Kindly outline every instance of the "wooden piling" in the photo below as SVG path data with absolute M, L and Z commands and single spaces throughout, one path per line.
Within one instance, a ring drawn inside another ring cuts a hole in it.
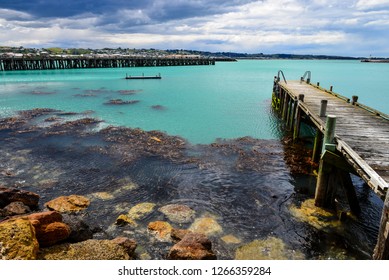
M 352 105 L 356 105 L 355 104 L 358 100 L 358 96 L 352 96 Z
M 326 116 L 326 112 L 328 101 L 326 100 L 321 100 L 320 112 L 319 115 L 320 117 L 324 117 Z
M 316 163 L 320 162 L 319 161 L 322 147 L 323 138 L 323 135 L 319 129 L 316 129 L 316 134 L 315 136 L 313 149 L 312 156 L 311 160 Z
M 298 99 L 296 106 L 296 110 L 294 122 L 294 126 L 293 139 L 296 140 L 299 136 L 300 132 L 301 120 L 301 115 L 302 113 L 300 108 L 298 105 L 298 103 L 302 103 L 304 100 L 304 94 L 299 94 Z
M 334 194 L 336 191 L 336 185 L 333 181 L 333 166 L 325 161 L 321 157 L 319 165 L 319 169 L 315 195 L 315 205 L 319 207 L 330 208 L 334 208 Z M 326 145 L 334 143 L 335 130 L 336 120 L 336 116 L 332 115 L 328 115 L 326 119 L 326 124 L 325 131 L 322 148 L 322 155 L 326 149 Z
M 384 203 L 381 219 L 379 231 L 377 243 L 373 254 L 373 259 L 378 260 L 389 260 L 389 206 L 389 192 L 387 192 L 386 197 Z

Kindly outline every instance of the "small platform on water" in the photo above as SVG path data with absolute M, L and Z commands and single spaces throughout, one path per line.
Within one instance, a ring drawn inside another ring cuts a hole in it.
M 140 76 L 135 76 L 127 75 L 127 73 L 125 79 L 162 79 L 161 75 L 160 74 L 153 76 L 146 76 L 143 74 Z

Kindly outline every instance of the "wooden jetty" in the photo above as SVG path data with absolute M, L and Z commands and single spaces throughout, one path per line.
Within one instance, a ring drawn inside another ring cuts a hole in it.
M 212 65 L 215 65 L 215 58 L 199 57 L 153 57 L 131 56 L 80 56 L 72 56 L 68 55 L 64 56 L 16 56 L 0 55 L 0 71 L 31 70 L 43 70 L 66 69 L 99 68 L 113 68 L 136 67 L 176 66 Z
M 127 75 L 127 73 L 125 79 L 162 79 L 161 75 L 160 74 L 153 76 L 145 76 L 143 73 L 141 76 L 137 76 Z
M 303 122 L 315 128 L 316 134 L 312 156 L 313 161 L 319 162 L 319 167 L 315 197 L 315 204 L 319 207 L 335 209 L 336 204 L 335 199 L 337 188 L 343 188 L 346 195 L 351 211 L 357 214 L 361 212 L 354 187 L 350 177 L 350 173 L 360 176 L 377 195 L 384 200 L 384 206 L 382 214 L 378 239 L 373 255 L 373 259 L 389 259 L 389 173 L 389 116 L 385 114 L 358 102 L 358 97 L 354 96 L 350 99 L 334 92 L 332 87 L 328 90 L 321 87 L 318 82 L 316 85 L 310 84 L 311 74 L 308 70 L 299 81 L 287 81 L 282 71 L 279 71 L 274 80 L 272 105 L 285 122 L 286 127 L 292 131 L 294 139 L 299 138 L 301 122 Z

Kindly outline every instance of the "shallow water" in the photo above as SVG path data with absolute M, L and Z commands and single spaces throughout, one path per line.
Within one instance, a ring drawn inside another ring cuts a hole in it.
M 156 68 L 98 69 L 4 72 L 0 73 L 0 117 L 14 116 L 18 110 L 37 108 L 55 108 L 62 112 L 28 112 L 19 117 L 22 121 L 10 126 L 12 120 L 0 119 L 0 184 L 35 191 L 41 195 L 41 206 L 50 199 L 63 195 L 79 194 L 88 196 L 92 202 L 85 215 L 89 224 L 96 229 L 95 238 L 111 238 L 122 235 L 137 239 L 139 246 L 137 255 L 157 259 L 164 259 L 171 244 L 158 242 L 147 231 L 147 223 L 167 218 L 156 209 L 134 229 L 128 226 L 120 227 L 114 225 L 116 218 L 138 203 L 155 202 L 158 208 L 171 203 L 184 204 L 196 210 L 196 218 L 211 217 L 221 225 L 224 231 L 210 237 L 219 259 L 233 259 L 237 249 L 245 244 L 263 244 L 264 240 L 274 241 L 274 247 L 284 243 L 289 253 L 279 255 L 288 258 L 325 259 L 369 259 L 376 241 L 382 203 L 359 178 L 353 178 L 363 212 L 359 218 L 349 216 L 339 225 L 336 218 L 323 225 L 320 215 L 307 221 L 304 213 L 315 210 L 306 201 L 314 196 L 315 176 L 297 173 L 287 158 L 292 146 L 285 144 L 282 123 L 272 112 L 270 102 L 273 77 L 279 69 L 283 70 L 287 79 L 297 80 L 306 70 L 312 70 L 312 82 L 320 81 L 323 87 L 334 86 L 334 91 L 347 96 L 359 95 L 361 102 L 388 113 L 389 64 L 368 64 L 355 61 L 295 61 L 272 60 L 268 61 L 240 61 L 236 63 L 218 63 L 214 66 L 195 66 Z M 126 74 L 162 74 L 162 80 L 124 80 Z M 115 99 L 140 101 L 134 104 L 110 105 L 104 104 Z M 225 243 L 222 238 L 231 234 L 241 241 L 236 244 Z M 76 122 L 81 118 L 94 118 L 102 121 Z M 185 229 L 191 227 L 189 223 L 172 226 Z M 123 126 L 128 128 L 105 128 L 109 125 Z M 347 210 L 341 198 L 339 207 Z M 302 219 L 292 213 L 303 213 Z M 173 137 L 158 131 L 180 136 Z
M 333 85 L 334 91 L 349 97 L 359 94 L 359 101 L 389 114 L 389 79 L 389 64 L 362 63 L 358 61 L 308 60 L 243 60 L 235 63 L 227 62 L 218 63 L 214 66 L 193 66 L 171 67 L 59 70 L 0 72 L 0 116 L 10 115 L 16 111 L 37 108 L 51 108 L 78 113 L 88 111 L 91 116 L 104 120 L 107 124 L 137 127 L 146 130 L 158 130 L 183 137 L 194 144 L 208 144 L 219 138 L 228 139 L 249 136 L 260 139 L 278 139 L 281 135 L 278 127 L 279 121 L 273 118 L 269 111 L 269 104 L 271 96 L 273 78 L 279 69 L 283 70 L 288 80 L 299 80 L 306 70 L 312 71 L 312 82 L 321 82 L 322 86 L 328 88 Z M 124 80 L 126 73 L 135 75 L 143 73 L 150 76 L 161 72 L 162 80 Z M 137 104 L 117 105 L 103 105 L 111 99 L 121 99 L 125 101 L 138 100 Z
M 91 205 L 84 214 L 87 223 L 96 229 L 95 238 L 112 238 L 122 235 L 135 239 L 139 245 L 137 255 L 155 259 L 164 259 L 172 244 L 158 241 L 147 232 L 147 224 L 152 221 L 167 219 L 157 208 L 174 203 L 186 205 L 196 211 L 195 218 L 210 217 L 218 222 L 223 230 L 210 237 L 218 259 L 234 259 L 236 249 L 255 240 L 275 240 L 268 237 L 278 238 L 289 249 L 287 257 L 311 259 L 366 259 L 371 255 L 375 242 L 382 203 L 376 199 L 370 190 L 364 186 L 359 179 L 354 178 L 364 213 L 359 219 L 349 218 L 338 228 L 318 228 L 292 215 L 291 207 L 300 207 L 306 199 L 313 197 L 314 177 L 306 175 L 292 175 L 285 159 L 285 150 L 290 148 L 281 141 L 246 138 L 219 141 L 210 145 L 193 145 L 180 139 L 156 132 L 143 132 L 139 130 L 110 128 L 105 130 L 94 130 L 98 123 L 65 122 L 76 117 L 53 112 L 25 118 L 24 122 L 0 130 L 1 141 L 0 184 L 34 191 L 41 195 L 41 204 L 61 195 L 80 194 L 91 198 Z M 156 210 L 151 213 L 134 228 L 114 225 L 116 218 L 140 202 L 151 202 L 156 204 Z M 237 244 L 228 244 L 221 239 L 227 235 L 233 235 L 241 241 Z M 180 224 L 170 222 L 174 227 L 188 229 L 192 223 Z M 58 119 L 50 125 L 39 125 L 43 119 Z M 161 142 L 152 141 L 151 137 L 157 137 Z

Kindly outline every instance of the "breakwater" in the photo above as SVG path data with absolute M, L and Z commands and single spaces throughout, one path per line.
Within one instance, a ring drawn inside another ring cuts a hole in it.
M 64 56 L 54 56 L 50 55 L 44 56 L 10 56 L 4 55 L 0 57 L 0 71 L 33 70 L 40 70 L 71 69 L 94 68 L 113 68 L 136 67 L 176 66 L 210 65 L 215 65 L 215 58 L 184 56 L 186 57 L 155 57 L 133 56 L 127 56 L 123 55 L 119 56 L 114 55 L 110 56 L 81 56 L 83 55 L 73 56 L 68 55 Z

